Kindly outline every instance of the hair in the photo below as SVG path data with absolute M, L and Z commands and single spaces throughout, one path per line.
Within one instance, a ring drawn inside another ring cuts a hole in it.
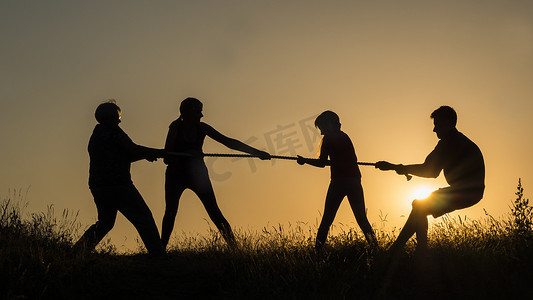
M 327 123 L 340 127 L 341 126 L 340 119 L 338 115 L 332 111 L 323 111 L 314 121 L 315 127 L 319 127 Z
M 452 107 L 448 106 L 442 106 L 437 109 L 431 113 L 430 117 L 431 119 L 440 120 L 445 120 L 449 121 L 455 126 L 457 123 L 457 114 L 455 110 Z
M 119 119 L 119 118 L 121 111 L 120 107 L 116 104 L 116 100 L 112 99 L 109 99 L 103 103 L 98 106 L 95 112 L 95 119 L 96 119 L 98 123 L 102 124 L 111 123 L 116 123 Z
M 201 101 L 196 98 L 190 97 L 188 97 L 181 102 L 179 108 L 180 114 L 183 114 L 191 111 L 198 107 L 202 108 L 203 105 Z

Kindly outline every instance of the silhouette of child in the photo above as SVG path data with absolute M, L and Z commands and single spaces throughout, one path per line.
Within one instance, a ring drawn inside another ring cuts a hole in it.
M 165 255 L 154 219 L 150 210 L 131 180 L 130 167 L 132 162 L 142 159 L 146 159 L 152 162 L 165 155 L 165 151 L 161 149 L 154 149 L 135 144 L 119 126 L 121 115 L 121 110 L 113 99 L 99 105 L 95 112 L 95 117 L 98 122 L 94 129 L 89 141 L 88 150 L 90 158 L 89 181 L 89 186 L 97 208 L 98 216 L 98 221 L 88 229 L 75 245 L 76 248 L 83 248 L 92 250 L 114 226 L 118 210 L 132 223 L 137 230 L 149 253 L 155 256 Z
M 202 112 L 203 104 L 197 98 L 187 98 L 180 103 L 180 117 L 170 124 L 165 146 L 166 151 L 192 154 L 189 156 L 175 156 L 164 158 L 167 165 L 165 177 L 165 197 L 166 207 L 162 225 L 162 242 L 165 249 L 172 232 L 178 208 L 179 200 L 184 190 L 188 188 L 194 192 L 202 202 L 210 218 L 219 230 L 229 246 L 236 246 L 235 237 L 229 224 L 218 207 L 207 169 L 202 156 L 202 150 L 204 139 L 208 136 L 229 148 L 258 156 L 262 159 L 270 159 L 270 154 L 247 145 L 239 141 L 225 136 L 206 123 L 199 121 L 203 116 Z
M 318 116 L 315 121 L 315 126 L 320 130 L 323 137 L 321 144 L 319 159 L 309 159 L 298 156 L 297 163 L 301 165 L 306 164 L 322 168 L 329 164 L 331 171 L 331 181 L 326 196 L 324 212 L 317 234 L 315 248 L 320 251 L 325 243 L 329 229 L 335 217 L 337 211 L 344 197 L 347 196 L 348 200 L 358 224 L 362 230 L 367 240 L 371 246 L 375 247 L 377 243 L 373 230 L 367 218 L 361 181 L 361 174 L 357 163 L 357 159 L 353 145 L 348 135 L 341 130 L 341 126 L 339 118 L 337 114 L 331 111 L 325 111 Z

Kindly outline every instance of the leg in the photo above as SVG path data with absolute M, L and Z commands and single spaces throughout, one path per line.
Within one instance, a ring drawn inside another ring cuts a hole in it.
M 366 239 L 370 246 L 377 247 L 377 240 L 374 232 L 368 220 L 366 213 L 366 209 L 364 201 L 364 195 L 362 187 L 359 182 L 353 182 L 349 188 L 347 196 L 351 207 L 357 222 L 364 234 Z
M 427 216 L 431 214 L 435 218 L 458 209 L 466 208 L 475 204 L 481 199 L 483 191 L 475 189 L 473 190 L 456 190 L 450 187 L 446 188 L 442 188 L 434 192 L 427 198 L 423 200 L 417 200 L 413 201 L 413 211 L 418 211 L 419 215 L 418 222 L 416 222 L 415 229 L 417 241 L 417 250 L 425 250 L 428 246 L 427 236 L 428 224 Z
M 391 251 L 399 251 L 407 242 L 413 234 L 417 233 L 417 239 L 419 236 L 422 240 L 418 241 L 423 245 L 427 246 L 427 234 L 428 224 L 427 217 L 428 213 L 423 201 L 426 201 L 427 199 L 423 200 L 414 200 L 412 204 L 413 208 L 406 222 L 397 239 L 391 247 Z
M 421 240 L 427 247 L 427 215 L 420 202 L 422 200 L 414 200 L 412 205 L 413 207 L 409 217 L 393 245 L 389 249 L 389 253 L 390 255 L 387 260 L 387 267 L 384 276 L 383 283 L 379 292 L 381 298 L 386 294 L 392 283 L 398 275 L 397 271 L 399 266 L 399 255 L 404 246 L 411 236 L 416 232 L 419 245 Z
M 136 188 L 132 185 L 127 185 L 122 188 L 122 193 L 120 197 L 119 211 L 132 223 L 137 230 L 150 255 L 164 255 L 165 252 L 162 245 L 158 230 L 151 212 L 144 200 Z
M 227 244 L 233 247 L 237 246 L 234 234 L 229 223 L 225 218 L 219 208 L 216 202 L 216 198 L 213 191 L 210 192 L 204 192 L 196 193 L 202 202 L 210 218 L 215 225 L 221 233 Z
M 114 197 L 112 188 L 107 187 L 105 188 L 96 188 L 91 190 L 97 209 L 98 217 L 98 221 L 87 230 L 74 246 L 76 248 L 83 248 L 89 250 L 93 250 L 96 246 L 113 227 L 114 225 L 117 213 L 117 208 L 115 204 L 116 200 Z
M 212 221 L 218 229 L 229 246 L 236 247 L 237 245 L 234 234 L 229 223 L 224 217 L 217 204 L 214 192 L 208 173 L 207 167 L 204 164 L 195 166 L 191 171 L 189 179 L 191 183 L 191 189 L 200 199 Z
M 161 238 L 163 247 L 166 248 L 173 230 L 178 209 L 179 200 L 185 188 L 184 188 L 182 184 L 173 179 L 172 179 L 167 176 L 165 182 L 165 212 L 162 223 L 162 227 Z
M 334 181 L 332 181 L 329 186 L 326 197 L 324 210 L 322 219 L 317 232 L 315 247 L 317 250 L 321 250 L 326 241 L 329 229 L 334 220 L 337 211 L 339 207 L 342 200 L 346 194 L 342 188 Z
M 428 221 L 427 216 L 423 216 L 425 217 L 420 217 L 420 221 L 417 225 L 416 232 L 417 245 L 417 249 L 422 250 L 426 250 L 428 247 L 428 240 L 427 236 L 428 226 Z

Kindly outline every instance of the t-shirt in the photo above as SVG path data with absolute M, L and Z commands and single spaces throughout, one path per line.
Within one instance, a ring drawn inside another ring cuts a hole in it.
M 91 188 L 101 186 L 109 186 L 127 184 L 132 182 L 130 173 L 130 169 L 132 158 L 126 147 L 134 143 L 124 131 L 117 124 L 113 125 L 105 124 L 97 124 L 94 129 L 89 141 L 88 150 L 90 158 L 89 179 L 89 185 Z
M 426 161 L 439 170 L 443 170 L 445 178 L 448 183 L 451 187 L 464 188 L 484 189 L 485 169 L 483 156 L 478 146 L 459 131 L 455 131 L 446 138 L 440 140 L 432 152 L 427 156 Z
M 322 142 L 320 153 L 320 158 L 330 158 L 331 170 L 331 179 L 340 178 L 355 177 L 360 178 L 361 174 L 357 163 L 357 159 L 353 145 L 348 135 L 342 131 L 337 132 L 324 135 Z

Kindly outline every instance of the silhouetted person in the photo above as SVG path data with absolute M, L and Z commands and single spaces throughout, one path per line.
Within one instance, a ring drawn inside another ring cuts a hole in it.
M 485 166 L 482 154 L 477 145 L 456 129 L 457 115 L 454 109 L 448 106 L 442 106 L 431 114 L 434 124 L 434 131 L 440 140 L 433 151 L 426 158 L 424 163 L 411 165 L 392 164 L 385 161 L 377 162 L 375 167 L 384 170 L 394 170 L 399 174 L 405 175 L 409 174 L 421 177 L 436 178 L 443 171 L 446 180 L 450 186 L 434 191 L 428 198 L 412 201 L 412 210 L 406 223 L 390 250 L 394 253 L 402 249 L 411 236 L 416 233 L 417 245 L 417 251 L 427 249 L 427 237 L 428 223 L 427 216 L 431 215 L 435 218 L 456 210 L 469 207 L 477 203 L 482 199 L 484 191 Z
M 322 168 L 330 164 L 331 176 L 331 181 L 327 192 L 324 211 L 322 219 L 318 229 L 315 247 L 317 250 L 321 250 L 326 240 L 330 226 L 333 222 L 338 209 L 344 197 L 347 196 L 349 202 L 357 222 L 362 230 L 369 244 L 374 247 L 378 245 L 372 228 L 367 218 L 363 191 L 361 183 L 361 174 L 357 163 L 357 159 L 353 145 L 348 135 L 341 130 L 341 124 L 338 115 L 331 111 L 325 111 L 318 116 L 315 121 L 315 126 L 319 128 L 323 137 L 320 150 L 320 154 L 318 159 L 308 159 L 298 156 L 297 163 L 301 165 L 306 164 Z
M 164 156 L 165 152 L 163 149 L 157 149 L 149 148 L 135 144 L 119 126 L 121 115 L 121 111 L 113 99 L 98 106 L 95 113 L 95 117 L 98 123 L 95 127 L 89 142 L 88 149 L 90 158 L 89 181 L 89 186 L 97 208 L 98 216 L 98 221 L 88 229 L 76 244 L 75 247 L 88 249 L 92 250 L 114 226 L 118 210 L 135 226 L 150 255 L 158 256 L 166 254 L 162 246 L 157 227 L 151 212 L 140 194 L 132 182 L 130 168 L 132 162 L 142 159 L 153 161 Z
M 247 145 L 237 140 L 225 136 L 206 123 L 199 121 L 203 116 L 202 111 L 203 105 L 197 98 L 187 98 L 180 103 L 180 116 L 170 124 L 165 146 L 165 151 L 190 154 L 190 156 L 169 156 L 164 160 L 167 165 L 165 177 L 165 197 L 166 207 L 162 225 L 162 241 L 164 249 L 169 241 L 173 228 L 178 209 L 179 200 L 184 190 L 188 188 L 194 192 L 202 202 L 210 218 L 221 233 L 226 242 L 231 246 L 236 246 L 234 234 L 228 222 L 224 217 L 217 204 L 214 192 L 202 154 L 202 149 L 205 137 L 208 136 L 218 142 L 232 149 L 258 156 L 262 159 L 270 159 L 270 154 Z

